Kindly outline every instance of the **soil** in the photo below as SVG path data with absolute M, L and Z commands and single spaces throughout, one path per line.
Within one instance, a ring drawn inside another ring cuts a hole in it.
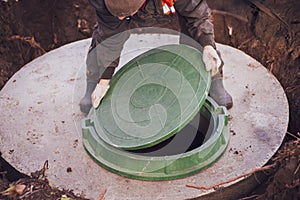
M 288 132 L 281 148 L 266 167 L 261 170 L 268 174 L 268 179 L 250 194 L 244 194 L 243 199 L 299 199 L 300 193 L 299 187 L 300 177 L 299 161 L 300 137 L 300 25 L 300 1 L 296 0 L 226 0 L 211 0 L 207 2 L 212 9 L 215 28 L 216 41 L 225 44 L 238 48 L 261 62 L 280 82 L 288 98 L 290 111 L 290 118 Z M 56 0 L 0 0 L 0 89 L 4 86 L 11 76 L 27 63 L 49 51 L 71 42 L 91 37 L 96 18 L 93 10 L 87 1 L 79 0 L 60 1 Z M 21 174 L 0 156 L 0 199 L 86 199 L 65 190 L 50 186 L 45 175 L 47 164 L 41 169 L 32 169 L 33 173 L 29 175 Z

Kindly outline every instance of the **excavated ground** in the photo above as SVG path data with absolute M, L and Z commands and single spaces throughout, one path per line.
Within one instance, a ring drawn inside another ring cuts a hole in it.
M 288 98 L 290 110 L 290 121 L 287 134 L 284 143 L 278 152 L 270 162 L 270 167 L 266 167 L 265 173 L 270 177 L 258 188 L 250 194 L 245 194 L 245 199 L 296 199 L 300 196 L 299 183 L 300 171 L 299 167 L 300 131 L 300 29 L 300 2 L 296 0 L 284 0 L 280 1 L 272 0 L 244 0 L 240 1 L 234 0 L 212 0 L 208 2 L 213 11 L 213 16 L 215 27 L 216 41 L 233 46 L 245 52 L 259 61 L 272 73 L 276 76 L 284 89 Z M 95 15 L 87 1 L 80 0 L 60 1 L 46 0 L 42 1 L 36 0 L 23 0 L 19 1 L 9 0 L 0 2 L 0 87 L 1 89 L 12 75 L 28 62 L 49 51 L 71 42 L 90 37 L 95 23 Z M 41 170 L 33 169 L 32 175 L 25 175 L 18 172 L 1 158 L 0 163 L 0 199 L 63 199 L 68 197 L 72 199 L 86 199 L 70 192 L 50 186 L 44 174 L 47 168 L 47 162 Z M 169 24 L 174 28 L 177 24 Z M 101 200 L 104 195 L 99 194 Z

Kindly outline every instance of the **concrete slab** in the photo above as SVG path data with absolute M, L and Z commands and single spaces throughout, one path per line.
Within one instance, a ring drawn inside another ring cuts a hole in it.
M 225 45 L 218 44 L 218 48 L 222 53 L 225 64 L 224 72 L 225 76 L 224 84 L 234 99 L 234 106 L 230 111 L 230 122 L 231 136 L 229 146 L 221 159 L 211 167 L 195 175 L 182 179 L 167 181 L 142 181 L 125 178 L 103 169 L 92 160 L 85 151 L 81 142 L 81 121 L 85 116 L 79 110 L 78 104 L 84 93 L 85 83 L 85 58 L 91 39 L 87 39 L 69 44 L 48 53 L 30 62 L 14 75 L 0 92 L 0 110 L 1 114 L 0 135 L 0 149 L 4 158 L 22 172 L 28 174 L 34 170 L 41 169 L 44 162 L 48 159 L 50 168 L 46 173 L 51 183 L 57 186 L 67 189 L 72 189 L 77 193 L 85 194 L 89 199 L 96 199 L 103 190 L 107 189 L 105 199 L 183 199 L 199 197 L 215 191 L 205 191 L 187 188 L 186 184 L 209 186 L 242 175 L 262 166 L 272 157 L 279 147 L 286 133 L 288 122 L 288 102 L 282 87 L 273 75 L 266 70 L 261 64 L 241 51 Z M 125 45 L 121 61 L 122 65 L 141 52 L 160 45 L 179 42 L 175 35 L 153 35 L 132 35 Z

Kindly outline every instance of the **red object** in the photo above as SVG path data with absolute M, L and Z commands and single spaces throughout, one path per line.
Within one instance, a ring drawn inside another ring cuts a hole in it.
M 169 7 L 170 7 L 174 6 L 172 5 L 177 1 L 175 0 L 162 0 L 162 4 L 163 6 L 165 2 Z
M 147 3 L 147 1 L 145 0 L 145 1 L 141 7 L 142 10 L 144 10 Z
M 176 12 L 176 11 L 174 7 L 175 6 L 173 6 L 176 1 L 177 0 L 162 0 L 162 5 L 164 14 L 167 15 L 172 14 L 170 13 L 175 14 Z

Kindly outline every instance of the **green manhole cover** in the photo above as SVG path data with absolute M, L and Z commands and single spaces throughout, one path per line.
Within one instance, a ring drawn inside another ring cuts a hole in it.
M 153 146 L 169 138 L 175 134 L 188 124 L 198 112 L 205 101 L 207 97 L 210 85 L 210 75 L 205 69 L 202 59 L 202 53 L 191 47 L 184 45 L 167 45 L 149 51 L 140 55 L 132 60 L 124 66 L 114 76 L 110 83 L 110 88 L 106 95 L 103 99 L 98 109 L 96 109 L 91 117 L 96 131 L 100 138 L 109 145 L 127 150 L 135 150 Z
M 189 124 L 172 138 L 152 147 L 148 148 L 130 151 L 123 150 L 112 146 L 105 142 L 98 134 L 92 121 L 89 117 L 83 121 L 83 143 L 85 148 L 92 158 L 105 168 L 120 175 L 132 178 L 144 180 L 167 180 L 181 178 L 194 174 L 208 167 L 218 160 L 224 152 L 229 141 L 228 114 L 226 108 L 218 106 L 212 99 L 208 97 L 201 109 Z M 191 126 L 198 130 L 195 136 L 193 130 L 188 127 Z M 91 110 L 90 116 L 93 116 L 95 110 Z M 188 140 L 192 140 L 192 142 L 185 142 Z

